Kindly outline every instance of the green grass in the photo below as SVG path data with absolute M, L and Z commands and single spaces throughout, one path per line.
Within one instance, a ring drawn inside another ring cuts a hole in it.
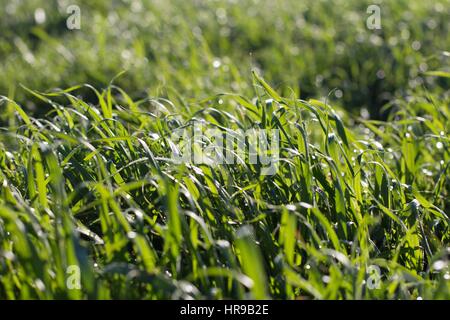
M 17 104 L 4 98 L 4 102 L 17 110 L 17 125 L 2 133 L 1 169 L 0 232 L 2 248 L 0 293 L 3 298 L 268 298 L 404 298 L 449 298 L 448 264 L 449 220 L 446 213 L 449 209 L 449 120 L 448 99 L 419 98 L 399 107 L 388 122 L 361 120 L 351 128 L 345 126 L 335 110 L 322 102 L 279 97 L 263 80 L 255 75 L 255 89 L 259 96 L 256 104 L 245 98 L 229 94 L 184 106 L 177 106 L 165 100 L 132 100 L 114 85 L 99 93 L 99 105 L 89 105 L 74 96 L 77 89 L 49 94 L 33 93 L 53 108 L 42 118 L 29 117 Z M 259 166 L 246 164 L 213 166 L 188 164 L 173 165 L 169 138 L 174 128 L 193 125 L 194 119 L 204 119 L 204 126 L 232 129 L 258 127 L 282 130 L 280 158 L 275 176 L 261 176 Z M 67 290 L 66 270 L 72 264 L 81 268 L 82 290 Z M 363 282 L 368 280 L 367 268 L 372 265 L 380 266 L 382 273 L 380 287 L 370 291 Z
M 365 29 L 367 3 L 356 1 L 207 1 L 137 1 L 130 11 L 131 1 L 78 1 L 82 11 L 82 30 L 65 30 L 65 2 L 30 0 L 1 7 L 0 72 L 0 299 L 186 299 L 264 299 L 450 299 L 450 127 L 448 51 L 448 1 L 382 1 L 382 31 Z M 248 148 L 241 163 L 216 165 L 174 162 L 172 157 L 178 146 L 173 133 L 180 129 L 190 130 L 200 122 L 204 131 L 217 128 L 224 133 L 250 129 L 279 130 L 280 148 L 275 174 L 264 176 L 261 164 L 251 164 Z M 46 9 L 46 23 L 38 25 L 32 20 L 35 8 Z M 73 274 L 80 268 L 81 288 L 73 288 Z

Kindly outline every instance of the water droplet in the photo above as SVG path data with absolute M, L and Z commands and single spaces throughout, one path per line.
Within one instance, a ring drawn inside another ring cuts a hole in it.
M 414 41 L 411 46 L 412 46 L 412 49 L 416 51 L 420 50 L 421 47 L 421 43 L 418 41 Z
M 218 59 L 214 59 L 213 63 L 213 67 L 216 69 L 218 69 L 221 65 L 222 64 L 220 60 Z
M 294 211 L 296 210 L 296 206 L 292 204 L 288 204 L 287 206 L 286 204 L 286 209 L 290 211 Z
M 43 8 L 37 8 L 34 13 L 34 17 L 37 24 L 41 24 L 45 23 L 46 19 L 46 14 Z
M 380 70 L 377 71 L 376 75 L 378 79 L 384 79 L 385 77 L 385 73 L 384 71 L 380 69 Z
M 440 260 L 439 260 L 433 263 L 433 269 L 436 269 L 434 270 L 439 271 L 443 269 L 444 267 L 445 269 L 446 263 L 444 261 Z

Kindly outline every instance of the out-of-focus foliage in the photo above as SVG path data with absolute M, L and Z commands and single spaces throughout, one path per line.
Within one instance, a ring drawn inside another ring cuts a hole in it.
M 103 87 L 122 70 L 129 70 L 117 83 L 133 96 L 145 95 L 168 96 L 168 86 L 185 96 L 199 98 L 220 92 L 238 92 L 253 95 L 249 77 L 251 68 L 259 68 L 266 79 L 287 97 L 293 90 L 303 98 L 327 96 L 335 87 L 338 103 L 348 108 L 366 108 L 375 118 L 380 115 L 379 108 L 398 94 L 406 95 L 408 89 L 419 87 L 425 82 L 430 89 L 449 84 L 448 79 L 427 77 L 424 72 L 440 70 L 448 66 L 448 57 L 441 53 L 450 50 L 449 0 L 422 1 L 416 0 L 375 1 L 381 10 L 381 30 L 369 30 L 366 26 L 367 8 L 373 1 L 274 0 L 146 0 L 79 1 L 59 0 L 2 0 L 6 3 L 0 7 L 0 92 L 12 95 L 18 83 L 39 90 L 60 87 L 65 88 L 82 82 Z M 70 30 L 66 27 L 67 7 L 75 4 L 81 8 L 81 30 Z M 18 92 L 16 98 L 23 102 L 23 94 Z

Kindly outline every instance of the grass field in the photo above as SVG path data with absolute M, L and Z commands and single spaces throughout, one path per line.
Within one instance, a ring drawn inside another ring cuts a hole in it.
M 14 0 L 0 7 L 0 299 L 352 299 L 450 299 L 450 94 L 450 28 L 449 1 L 374 1 L 381 10 L 381 29 L 371 30 L 366 25 L 368 1 L 342 0 L 150 1 L 73 1 Z M 177 132 L 199 133 L 192 140 L 195 153 L 213 144 L 208 131 L 236 138 L 219 150 L 203 154 L 202 161 L 177 161 L 176 156 L 187 150 L 186 141 L 177 140 Z M 268 150 L 239 132 L 277 132 L 278 149 Z M 81 29 L 72 31 L 66 26 L 68 5 L 80 7 Z M 218 161 L 243 146 L 237 162 Z M 271 159 L 271 169 L 267 173 L 262 153 Z

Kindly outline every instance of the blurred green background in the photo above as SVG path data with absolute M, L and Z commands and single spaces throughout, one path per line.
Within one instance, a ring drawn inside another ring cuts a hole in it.
M 109 1 L 55 0 L 1 0 L 0 13 L 0 94 L 10 96 L 30 110 L 40 107 L 18 84 L 41 91 L 87 83 L 103 88 L 122 70 L 128 71 L 114 81 L 133 97 L 166 96 L 200 99 L 222 92 L 236 92 L 253 96 L 250 69 L 257 69 L 281 94 L 290 95 L 292 91 L 304 98 L 328 97 L 336 104 L 374 118 L 382 117 L 381 107 L 396 97 L 405 97 L 418 88 L 440 92 L 449 87 L 448 78 L 428 77 L 425 72 L 448 69 L 450 44 L 449 29 L 449 1 L 397 0 L 393 1 L 253 0 L 117 0 Z M 381 30 L 370 30 L 366 27 L 367 7 L 371 4 L 378 4 L 381 10 Z M 81 30 L 69 30 L 66 26 L 69 5 L 78 5 L 81 11 Z

